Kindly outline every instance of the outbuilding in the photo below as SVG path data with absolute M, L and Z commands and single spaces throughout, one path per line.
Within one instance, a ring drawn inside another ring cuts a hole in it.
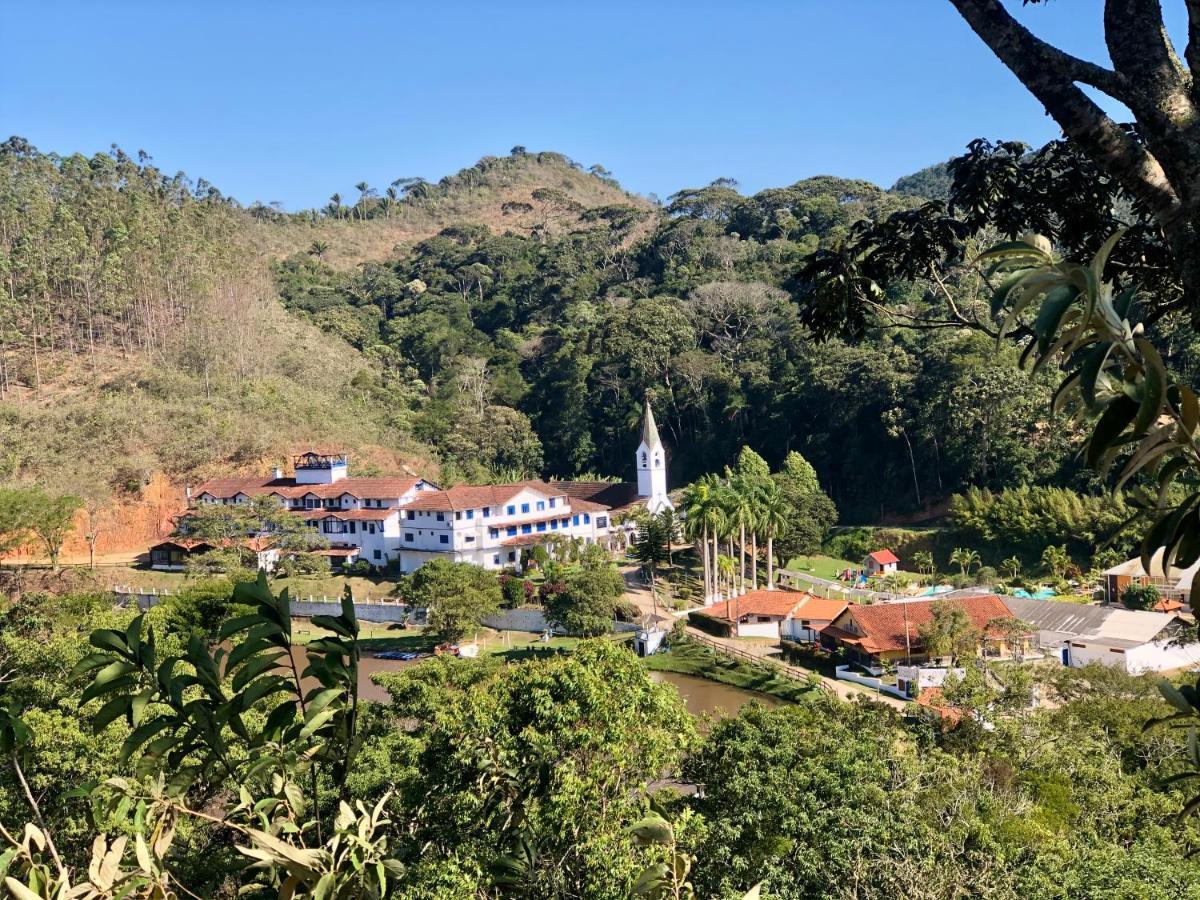
M 1011 597 L 1005 597 L 1004 601 L 1012 615 L 1036 629 L 1042 652 L 1069 667 L 1081 667 L 1093 662 L 1099 662 L 1135 674 L 1193 667 L 1200 664 L 1200 642 L 1179 643 L 1179 638 L 1187 631 L 1187 622 L 1170 613 L 1132 610 Z
M 863 562 L 863 568 L 867 575 L 871 577 L 891 573 L 898 571 L 898 557 L 889 549 L 882 549 L 868 554 Z

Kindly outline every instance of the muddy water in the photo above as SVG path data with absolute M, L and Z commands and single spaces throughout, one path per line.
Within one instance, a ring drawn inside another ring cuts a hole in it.
M 772 697 L 689 675 L 669 672 L 651 672 L 650 676 L 656 682 L 673 684 L 679 692 L 689 712 L 697 716 L 707 713 L 715 717 L 734 715 L 752 699 L 768 706 L 778 705 L 780 701 Z M 359 693 L 363 699 L 379 702 L 387 702 L 390 696 L 370 679 L 375 673 L 397 672 L 416 664 L 416 661 L 384 660 L 365 654 L 360 661 L 359 680 Z M 307 665 L 306 654 L 297 647 L 297 664 L 302 672 Z M 306 678 L 306 691 L 316 683 Z
M 674 685 L 679 692 L 689 712 L 693 715 L 709 714 L 716 718 L 736 715 L 742 707 L 753 699 L 766 706 L 776 706 L 780 704 L 779 700 L 771 696 L 746 690 L 686 674 L 653 671 L 649 674 L 654 681 Z

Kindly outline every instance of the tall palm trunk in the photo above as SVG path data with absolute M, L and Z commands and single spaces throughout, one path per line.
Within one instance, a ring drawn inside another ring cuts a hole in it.
M 703 569 L 703 594 L 706 603 L 710 596 L 710 567 L 708 537 L 708 528 L 705 524 L 701 541 L 701 550 Z
M 752 580 L 751 590 L 757 590 L 757 569 L 758 565 L 757 544 L 757 533 L 752 531 L 751 538 L 751 548 Z
M 765 550 L 767 570 L 766 577 L 767 587 L 773 589 L 775 585 L 774 571 L 775 571 L 773 554 L 774 538 L 773 534 L 768 533 L 766 537 L 766 545 Z
M 721 589 L 716 581 L 716 577 L 720 574 L 718 565 L 716 565 L 716 560 L 720 559 L 721 554 L 718 550 L 718 544 L 716 544 L 716 529 L 713 529 L 713 600 L 721 600 Z
M 742 523 L 739 528 L 739 587 L 741 592 L 744 593 L 746 588 L 746 531 L 745 524 Z

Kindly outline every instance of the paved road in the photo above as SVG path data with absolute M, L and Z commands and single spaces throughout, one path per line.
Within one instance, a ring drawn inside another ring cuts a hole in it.
M 769 640 L 757 640 L 722 638 L 712 636 L 689 626 L 688 632 L 702 638 L 706 641 L 721 644 L 762 659 L 772 661 L 780 661 L 781 650 L 778 644 Z M 899 710 L 905 710 L 909 704 L 897 698 L 871 690 L 862 686 L 816 673 L 830 690 L 843 700 L 852 701 L 856 696 L 883 703 Z M 790 664 L 794 667 L 816 672 L 807 667 Z

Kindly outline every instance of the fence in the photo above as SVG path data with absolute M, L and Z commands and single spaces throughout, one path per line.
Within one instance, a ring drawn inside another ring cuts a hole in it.
M 849 666 L 841 665 L 835 668 L 835 677 L 839 680 L 844 680 L 867 687 L 903 700 L 911 700 L 907 694 L 896 686 L 884 683 L 880 678 L 869 676 L 859 675 L 850 671 Z
M 814 673 L 808 670 L 799 668 L 758 655 L 752 654 L 719 641 L 711 639 L 693 631 L 689 631 L 687 639 L 726 655 L 746 661 L 756 666 L 765 667 L 783 676 L 794 680 L 807 682 Z
M 355 615 L 362 621 L 385 623 L 411 622 L 415 624 L 422 624 L 424 620 L 424 610 L 412 607 L 398 600 L 354 600 Z M 293 616 L 306 618 L 318 615 L 335 615 L 339 613 L 341 600 L 322 595 L 319 599 L 311 595 L 306 598 L 295 598 L 291 600 L 290 609 Z M 160 604 L 164 598 L 172 596 L 171 591 L 152 589 L 134 589 L 123 585 L 113 589 L 118 603 L 124 606 L 133 601 L 143 611 Z

